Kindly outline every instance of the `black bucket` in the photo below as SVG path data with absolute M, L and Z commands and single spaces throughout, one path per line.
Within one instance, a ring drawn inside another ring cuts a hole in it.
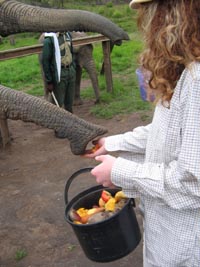
M 108 262 L 116 260 L 127 255 L 135 249 L 141 240 L 141 235 L 140 230 L 135 213 L 133 208 L 135 204 L 133 199 L 129 199 L 121 210 L 111 217 L 100 222 L 91 224 L 75 224 L 70 220 L 69 213 L 72 208 L 76 210 L 82 207 L 90 209 L 95 204 L 97 204 L 103 189 L 109 191 L 114 196 L 116 192 L 120 191 L 122 188 L 109 189 L 111 188 L 106 188 L 100 185 L 92 187 L 78 194 L 70 201 L 68 201 L 68 194 L 70 186 L 75 177 L 83 173 L 91 171 L 93 167 L 89 167 L 78 170 L 68 180 L 65 187 L 65 200 L 66 206 L 65 215 L 66 221 L 70 224 L 74 231 L 85 254 L 90 260 L 97 262 Z

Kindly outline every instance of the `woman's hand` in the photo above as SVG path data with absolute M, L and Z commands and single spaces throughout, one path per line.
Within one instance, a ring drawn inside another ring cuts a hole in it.
M 94 168 L 93 169 L 91 172 L 91 174 L 95 176 L 96 178 L 97 183 L 101 184 L 105 187 L 113 187 L 114 185 L 111 181 L 111 171 L 115 161 L 116 161 L 116 158 L 112 156 L 108 155 L 103 155 L 95 157 L 96 160 L 102 162 Z
M 98 140 L 95 140 L 92 142 L 94 146 L 94 148 L 92 149 L 86 150 L 84 155 L 82 156 L 88 158 L 93 158 L 97 156 L 107 154 L 107 152 L 105 148 L 105 140 L 106 138 L 105 137 Z

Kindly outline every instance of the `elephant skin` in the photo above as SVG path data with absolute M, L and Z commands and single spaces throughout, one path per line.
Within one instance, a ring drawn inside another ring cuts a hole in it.
M 25 4 L 12 0 L 0 0 L 0 35 L 4 37 L 13 34 L 23 32 L 44 32 L 73 31 L 96 32 L 103 34 L 111 40 L 116 44 L 121 44 L 122 40 L 129 40 L 128 34 L 114 23 L 108 19 L 100 15 L 96 14 L 92 12 L 80 10 L 72 10 L 58 9 L 44 8 L 38 7 Z
M 94 32 L 102 34 L 111 40 L 114 44 L 118 45 L 122 44 L 122 40 L 129 40 L 128 34 L 115 24 L 108 19 L 92 12 L 77 10 L 71 10 L 44 8 L 28 5 L 12 0 L 0 0 L 0 35 L 4 37 L 13 34 L 24 32 L 42 32 L 75 31 Z M 83 154 L 88 142 L 96 137 L 106 133 L 106 129 L 84 121 L 62 109 L 59 108 L 46 101 L 28 95 L 5 87 L 0 85 L 0 128 L 4 146 L 9 142 L 9 132 L 7 123 L 7 119 L 19 119 L 25 121 L 29 121 L 57 131 L 59 137 L 65 137 L 69 139 L 72 153 L 77 154 Z
M 75 55 L 76 69 L 76 83 L 75 92 L 74 105 L 78 105 L 82 104 L 82 102 L 80 94 L 82 71 L 83 67 L 86 70 L 89 75 L 93 88 L 95 96 L 95 104 L 99 103 L 100 101 L 100 92 L 99 88 L 98 77 L 95 62 L 93 56 L 93 45 L 91 44 L 88 44 L 80 46 L 74 48 Z M 86 33 L 76 32 L 72 32 L 72 36 L 75 40 L 75 38 L 86 37 L 87 35 Z
M 70 145 L 72 153 L 76 155 L 79 155 L 84 153 L 87 145 L 90 141 L 104 134 L 108 131 L 103 127 L 99 126 L 85 121 L 65 110 L 37 97 L 32 96 L 19 91 L 13 90 L 4 86 L 0 86 L 0 120 L 1 134 L 4 142 L 7 143 L 9 142 L 9 133 L 7 125 L 7 119 L 17 120 L 19 119 L 25 122 L 33 122 L 37 124 L 56 131 L 60 138 L 66 138 L 70 141 Z

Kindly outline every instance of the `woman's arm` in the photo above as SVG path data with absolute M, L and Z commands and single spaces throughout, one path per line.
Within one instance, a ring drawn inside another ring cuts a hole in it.
M 140 164 L 126 160 L 121 158 L 117 158 L 113 165 L 111 176 L 112 183 L 122 187 L 125 193 L 130 197 L 131 195 L 131 189 L 135 191 L 136 190 L 142 194 L 157 198 L 162 198 L 166 203 L 174 208 L 180 209 L 183 208 L 200 208 L 200 89 L 200 80 L 195 80 L 191 81 L 191 85 L 187 87 L 188 92 L 187 102 L 183 111 L 183 121 L 181 135 L 181 139 L 182 141 L 180 151 L 177 160 L 172 161 L 168 165 L 152 163 L 146 163 Z
M 105 147 L 107 151 L 124 151 L 134 153 L 144 154 L 145 152 L 148 135 L 151 124 L 146 125 L 148 126 L 141 126 L 136 128 L 132 131 L 122 134 L 111 136 L 106 138 L 105 143 Z

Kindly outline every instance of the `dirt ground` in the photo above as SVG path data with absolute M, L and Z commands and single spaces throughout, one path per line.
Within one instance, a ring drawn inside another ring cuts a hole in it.
M 142 267 L 142 241 L 134 251 L 124 258 L 108 263 L 100 263 L 94 262 L 88 259 L 83 252 L 71 227 L 66 221 L 64 216 L 65 212 L 64 190 L 67 179 L 76 171 L 82 168 L 95 165 L 94 160 L 86 159 L 72 154 L 70 150 L 68 140 L 55 138 L 53 131 L 36 125 L 31 123 L 25 123 L 21 121 L 9 121 L 9 126 L 13 140 L 11 146 L 5 150 L 0 150 L 0 204 L 1 208 L 0 217 L 0 267 L 97 267 L 101 266 L 108 267 Z M 146 113 L 135 113 L 128 115 L 121 115 L 109 120 L 97 119 L 92 116 L 89 112 L 89 107 L 94 104 L 85 100 L 83 105 L 74 108 L 74 113 L 79 116 L 87 120 L 97 124 L 104 125 L 109 131 L 108 135 L 125 132 L 139 125 L 143 125 L 149 123 L 141 120 L 141 115 Z M 71 185 L 69 192 L 70 198 L 90 187 L 96 185 L 94 178 L 89 173 L 85 175 L 77 177 Z M 27 254 L 22 260 L 15 260 L 16 253 L 25 250 Z M 136 209 L 137 219 L 141 226 L 141 218 Z

